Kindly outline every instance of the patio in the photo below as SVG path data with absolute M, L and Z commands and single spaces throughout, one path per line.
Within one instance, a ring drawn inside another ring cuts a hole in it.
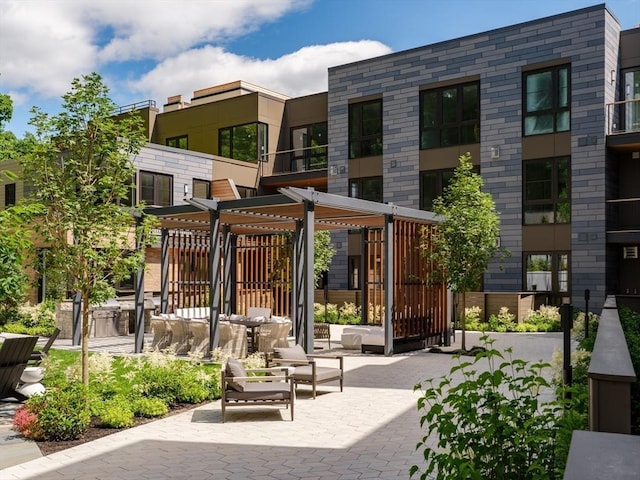
M 228 411 L 226 424 L 220 422 L 219 400 L 188 412 L 117 433 L 88 444 L 0 470 L 2 480 L 23 480 L 39 478 L 128 480 L 134 478 L 170 479 L 175 478 L 235 480 L 296 479 L 350 480 L 355 479 L 407 479 L 410 466 L 421 461 L 421 454 L 415 450 L 415 444 L 422 436 L 413 385 L 418 381 L 447 374 L 456 360 L 450 355 L 435 354 L 421 350 L 389 357 L 345 351 L 345 390 L 339 394 L 331 385 L 321 389 L 316 400 L 312 400 L 306 390 L 299 390 L 295 422 L 281 421 L 286 411 L 247 408 Z M 497 347 L 513 346 L 515 356 L 528 360 L 550 360 L 553 350 L 561 348 L 562 334 L 495 334 Z M 92 339 L 92 349 L 132 352 L 131 338 Z M 467 333 L 468 344 L 477 343 L 478 333 Z M 60 348 L 70 341 L 60 341 Z

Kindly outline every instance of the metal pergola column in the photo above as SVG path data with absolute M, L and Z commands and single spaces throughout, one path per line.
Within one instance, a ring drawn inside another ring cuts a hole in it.
M 221 260 L 220 243 L 220 215 L 218 210 L 209 209 L 210 224 L 209 237 L 209 323 L 210 327 L 209 344 L 209 352 L 213 351 L 219 342 L 219 334 L 218 325 L 219 319 Z
M 135 344 L 134 353 L 140 353 L 143 351 L 144 343 L 144 275 L 145 269 L 143 264 L 137 270 L 135 277 L 135 323 L 134 327 L 135 337 Z M 139 235 L 140 234 L 138 229 L 136 240 L 136 249 L 140 249 L 141 247 Z M 139 227 L 143 218 L 139 217 L 136 220 L 136 226 Z
M 315 284 L 314 271 L 314 244 L 315 222 L 315 208 L 313 203 L 309 201 L 304 201 L 303 232 L 304 281 L 302 294 L 303 294 L 304 327 L 303 344 L 304 350 L 308 353 L 314 352 L 314 288 Z
M 224 288 L 223 309 L 223 314 L 230 315 L 235 312 L 236 308 L 236 254 L 237 236 L 231 233 L 231 227 L 225 224 L 223 231 L 223 247 L 224 269 L 223 284 Z
M 294 335 L 296 339 L 296 344 L 302 345 L 304 328 L 304 304 L 303 300 L 304 268 L 303 243 L 303 223 L 296 220 L 296 229 L 294 232 L 292 246 L 293 251 L 292 260 L 293 266 L 292 271 L 293 281 L 291 315 L 294 328 Z
M 160 313 L 164 314 L 168 313 L 169 279 L 169 234 L 168 229 L 161 229 L 161 281 L 160 304 Z
M 384 305 L 385 309 L 384 320 L 384 330 L 385 340 L 384 353 L 387 357 L 393 355 L 393 341 L 394 337 L 393 326 L 393 317 L 394 307 L 393 298 L 394 264 L 393 260 L 394 242 L 393 215 L 385 215 L 384 232 L 383 231 L 384 241 L 383 287 L 384 293 Z
M 368 257 L 368 241 L 369 229 L 364 227 L 361 231 L 361 248 L 359 280 L 360 280 L 361 300 L 361 324 L 368 324 L 368 302 L 369 304 L 368 295 L 369 291 L 368 278 L 369 277 L 367 265 Z

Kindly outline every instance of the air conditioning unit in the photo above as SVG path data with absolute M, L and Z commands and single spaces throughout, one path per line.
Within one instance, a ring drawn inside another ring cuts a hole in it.
M 627 246 L 623 247 L 623 258 L 626 259 L 638 259 L 638 246 Z

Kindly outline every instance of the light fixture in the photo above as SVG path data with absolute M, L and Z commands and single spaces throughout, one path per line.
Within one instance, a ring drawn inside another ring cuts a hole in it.
M 329 174 L 332 176 L 336 176 L 337 174 L 337 166 L 333 165 L 335 166 L 331 166 L 329 170 Z
M 391 168 L 396 168 L 397 166 L 397 160 L 391 160 L 390 165 Z
M 189 185 L 185 183 L 183 187 L 184 197 L 187 197 L 189 193 Z
M 492 146 L 490 150 L 491 159 L 499 159 L 500 157 L 500 150 L 498 146 Z
M 615 83 L 616 75 L 616 71 L 612 69 L 610 72 L 610 83 L 613 85 Z

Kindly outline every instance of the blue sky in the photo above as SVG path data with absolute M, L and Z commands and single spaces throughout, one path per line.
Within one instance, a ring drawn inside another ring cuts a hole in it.
M 14 102 L 14 118 L 5 128 L 20 136 L 29 129 L 30 109 L 35 105 L 52 114 L 59 112 L 59 99 L 70 87 L 72 78 L 95 71 L 102 74 L 118 106 L 152 98 L 160 107 L 169 96 L 180 94 L 188 101 L 194 90 L 241 79 L 293 97 L 327 90 L 327 67 L 416 47 L 595 5 L 602 2 L 583 0 L 0 0 L 0 92 L 10 94 Z M 640 25 L 640 0 L 612 0 L 606 3 L 625 30 Z

